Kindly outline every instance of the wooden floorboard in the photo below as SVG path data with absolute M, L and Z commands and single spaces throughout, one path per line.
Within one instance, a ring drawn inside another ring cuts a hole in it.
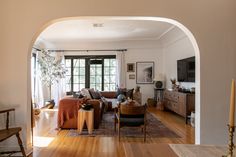
M 55 109 L 51 110 L 47 109 L 42 111 L 36 121 L 34 131 L 34 147 L 33 154 L 30 156 L 37 157 L 64 157 L 71 156 L 93 157 L 91 156 L 100 157 L 124 157 L 125 155 L 123 147 L 123 143 L 143 143 L 143 138 L 122 137 L 120 143 L 117 137 L 99 137 L 101 136 L 93 137 L 70 137 L 66 136 L 69 130 L 60 130 L 62 131 L 55 130 L 56 126 L 57 118 L 57 110 Z M 165 111 L 160 111 L 155 108 L 149 108 L 148 110 L 152 113 L 165 125 L 172 130 L 182 138 L 147 138 L 146 143 L 161 143 L 184 144 L 194 144 L 194 128 L 189 125 L 185 125 L 185 119 L 173 113 Z

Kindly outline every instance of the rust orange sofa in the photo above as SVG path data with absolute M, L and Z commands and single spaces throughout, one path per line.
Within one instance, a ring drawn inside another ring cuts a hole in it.
M 102 102 L 100 100 L 90 99 L 81 99 L 70 97 L 66 97 L 62 99 L 61 99 L 59 103 L 58 112 L 58 128 L 65 129 L 72 129 L 70 128 L 76 129 L 77 127 L 78 111 L 83 103 L 89 103 L 93 105 L 94 111 L 94 128 L 97 129 L 102 118 L 104 106 Z

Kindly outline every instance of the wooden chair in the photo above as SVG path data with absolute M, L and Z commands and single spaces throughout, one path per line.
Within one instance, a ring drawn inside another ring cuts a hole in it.
M 5 113 L 7 114 L 6 121 L 6 129 L 4 129 L 0 130 L 0 142 L 1 142 L 9 138 L 14 135 L 16 135 L 18 142 L 18 143 L 20 147 L 20 151 L 10 151 L 0 152 L 0 155 L 5 154 L 9 154 L 9 156 L 15 153 L 21 152 L 24 157 L 26 157 L 26 155 L 23 147 L 21 138 L 20 137 L 19 132 L 21 131 L 21 127 L 19 127 L 9 128 L 9 112 L 16 110 L 13 108 L 9 109 L 6 109 L 0 110 L 0 114 Z
M 120 130 L 121 128 L 126 126 L 127 127 L 141 127 L 144 134 L 144 143 L 146 140 L 146 105 L 138 105 L 140 106 L 134 105 L 128 105 L 120 104 L 118 107 L 118 111 L 119 112 L 115 113 L 114 127 L 116 131 L 116 123 L 118 123 L 118 130 L 119 142 L 120 140 Z

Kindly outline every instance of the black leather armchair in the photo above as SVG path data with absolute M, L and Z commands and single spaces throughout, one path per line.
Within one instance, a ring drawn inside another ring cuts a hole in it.
M 144 134 L 144 143 L 146 140 L 146 105 L 142 105 L 124 104 L 120 104 L 118 107 L 118 112 L 115 113 L 115 117 L 114 124 L 115 132 L 116 130 L 116 124 L 118 124 L 118 131 L 119 141 L 120 139 L 120 131 L 122 127 L 141 127 Z

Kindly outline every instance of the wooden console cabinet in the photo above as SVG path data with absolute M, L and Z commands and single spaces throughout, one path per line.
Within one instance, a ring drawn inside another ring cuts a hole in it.
M 184 117 L 185 119 L 186 124 L 187 122 L 187 117 L 192 113 L 190 112 L 195 111 L 195 94 L 189 93 L 185 93 L 173 91 L 165 90 L 164 93 L 164 105 L 165 109 L 167 109 L 172 111 Z

